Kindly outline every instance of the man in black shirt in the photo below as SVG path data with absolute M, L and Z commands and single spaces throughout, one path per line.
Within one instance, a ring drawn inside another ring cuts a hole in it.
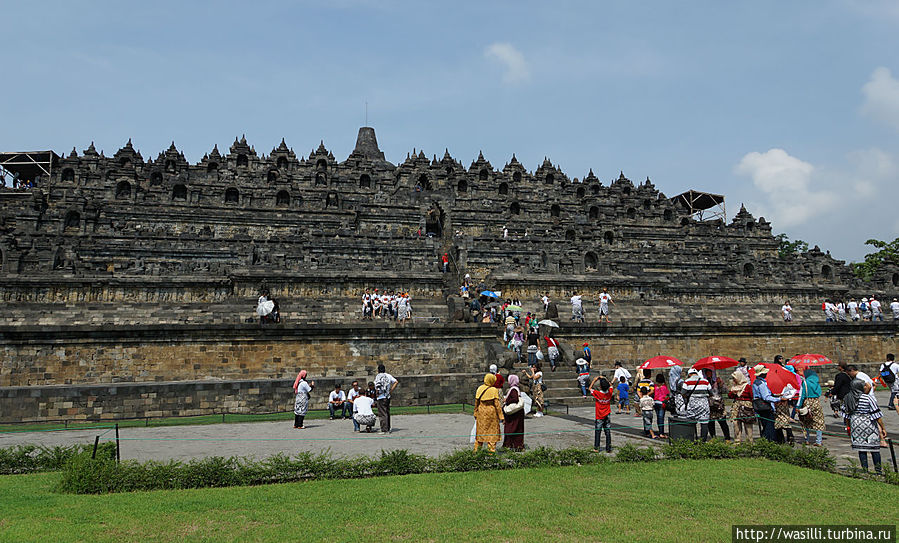
M 851 378 L 847 372 L 847 364 L 841 362 L 839 365 L 839 372 L 834 379 L 834 385 L 831 392 L 838 399 L 842 401 L 850 389 Z

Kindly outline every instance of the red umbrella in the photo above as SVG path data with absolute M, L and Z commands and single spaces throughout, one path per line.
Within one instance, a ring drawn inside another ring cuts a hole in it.
M 795 374 L 778 364 L 770 363 L 761 363 L 769 370 L 766 376 L 766 382 L 773 395 L 778 395 L 782 393 L 787 384 L 792 385 L 794 389 L 799 389 L 800 385 L 799 377 Z M 755 380 L 755 373 L 753 369 L 749 369 L 751 382 Z
M 722 356 L 711 356 L 700 359 L 692 366 L 697 369 L 712 369 L 719 370 L 737 366 L 739 362 L 731 358 Z
M 823 355 L 817 354 L 804 354 L 795 356 L 789 360 L 788 364 L 792 365 L 798 369 L 800 367 L 821 366 L 831 364 L 833 364 L 833 361 Z
M 673 357 L 661 355 L 650 358 L 637 368 L 640 370 L 648 369 L 670 368 L 670 367 L 683 365 L 683 362 Z

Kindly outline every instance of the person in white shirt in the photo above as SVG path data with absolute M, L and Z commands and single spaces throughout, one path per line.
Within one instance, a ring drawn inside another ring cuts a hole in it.
M 372 407 L 375 401 L 367 391 L 361 391 L 359 395 L 354 400 L 354 412 L 353 417 L 354 427 L 354 431 L 361 431 L 361 426 L 366 426 L 365 431 L 371 433 L 377 418 L 373 411 Z M 374 388 L 374 383 L 369 383 L 369 389 Z
M 582 297 L 576 293 L 574 293 L 570 300 L 572 305 L 572 320 L 579 322 L 584 322 L 584 317 L 582 305 Z
M 847 308 L 849 313 L 849 317 L 850 317 L 852 321 L 858 321 L 860 317 L 858 309 L 858 304 L 853 298 L 847 303 Z
M 833 303 L 829 300 L 825 300 L 824 304 L 825 322 L 835 322 L 835 313 L 836 309 Z
M 793 311 L 789 301 L 786 301 L 781 309 L 782 315 L 784 322 L 792 322 L 793 318 L 792 311 Z
M 899 414 L 899 404 L 896 403 L 899 398 L 899 363 L 895 363 L 895 355 L 889 352 L 886 356 L 886 360 L 882 365 L 880 369 L 880 379 L 884 385 L 888 386 L 891 392 L 888 404 L 888 409 L 895 409 Z M 892 377 L 886 374 L 887 370 L 892 373 Z
M 602 322 L 604 315 L 607 323 L 611 322 L 609 318 L 609 308 L 608 304 L 611 302 L 614 306 L 614 302 L 611 297 L 606 288 L 603 288 L 601 293 L 599 297 L 600 306 L 599 307 L 599 322 Z
M 899 299 L 893 297 L 893 301 L 890 303 L 890 307 L 894 321 L 899 320 Z
M 842 301 L 838 301 L 836 305 L 837 318 L 841 322 L 847 322 L 845 306 Z
M 341 385 L 337 383 L 334 390 L 329 395 L 328 407 L 330 414 L 330 419 L 335 420 L 335 411 L 340 410 L 343 418 L 348 418 L 348 414 L 352 406 L 346 400 L 346 395 L 341 389 Z
M 549 299 L 548 295 L 544 294 L 541 300 L 543 300 L 542 301 L 544 308 L 544 312 L 546 312 L 549 303 Z
M 859 371 L 855 365 L 849 365 L 847 368 L 847 373 L 851 379 L 859 379 L 870 385 L 870 392 L 868 393 L 874 405 L 878 405 L 875 394 L 875 387 L 876 385 L 873 380 L 866 373 Z
M 358 381 L 352 381 L 351 388 L 347 393 L 346 397 L 346 401 L 352 406 L 351 409 L 352 415 L 355 415 L 356 411 L 355 400 L 363 391 L 360 389 Z M 353 421 L 354 428 L 354 432 L 359 432 L 359 426 L 354 417 L 351 417 Z
M 883 321 L 883 316 L 881 303 L 872 296 L 871 297 L 870 304 L 872 315 L 872 322 L 878 320 Z
M 620 382 L 620 377 L 624 377 L 626 382 L 629 384 L 632 376 L 628 370 L 622 367 L 621 363 L 616 361 L 614 364 L 615 368 L 613 378 L 613 382 L 618 383 Z

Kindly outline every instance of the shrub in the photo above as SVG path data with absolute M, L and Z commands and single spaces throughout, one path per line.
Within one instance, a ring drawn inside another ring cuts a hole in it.
M 619 462 L 646 462 L 656 460 L 656 455 L 655 450 L 651 447 L 639 448 L 631 444 L 626 444 L 618 449 L 615 459 Z
M 69 446 L 58 446 L 50 447 L 30 445 L 21 445 L 5 448 L 0 448 L 0 474 L 19 474 L 46 471 L 53 471 L 62 469 L 67 462 L 77 455 L 86 452 L 90 454 L 93 446 L 77 444 Z M 115 457 L 115 444 L 111 442 L 105 442 L 98 447 L 98 456 L 109 457 Z
M 427 456 L 410 453 L 409 451 L 400 449 L 387 452 L 382 450 L 380 458 L 370 463 L 370 468 L 371 474 L 384 475 L 400 475 L 424 472 L 429 465 L 429 460 Z

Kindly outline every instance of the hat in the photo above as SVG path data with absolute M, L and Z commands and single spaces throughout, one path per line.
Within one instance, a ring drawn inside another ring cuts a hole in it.
M 584 344 L 583 342 L 583 346 L 586 347 L 589 345 L 586 341 Z
M 740 363 L 747 363 L 747 361 L 745 357 L 741 357 L 738 361 Z
M 699 374 L 699 371 L 695 368 L 692 367 L 688 369 L 687 373 L 688 375 Z
M 768 368 L 761 364 L 757 364 L 757 365 L 753 367 L 753 371 L 755 372 L 756 376 L 761 376 L 766 374 L 769 372 Z
M 587 363 L 585 359 L 583 358 L 579 358 L 575 361 L 576 365 L 586 365 Z

